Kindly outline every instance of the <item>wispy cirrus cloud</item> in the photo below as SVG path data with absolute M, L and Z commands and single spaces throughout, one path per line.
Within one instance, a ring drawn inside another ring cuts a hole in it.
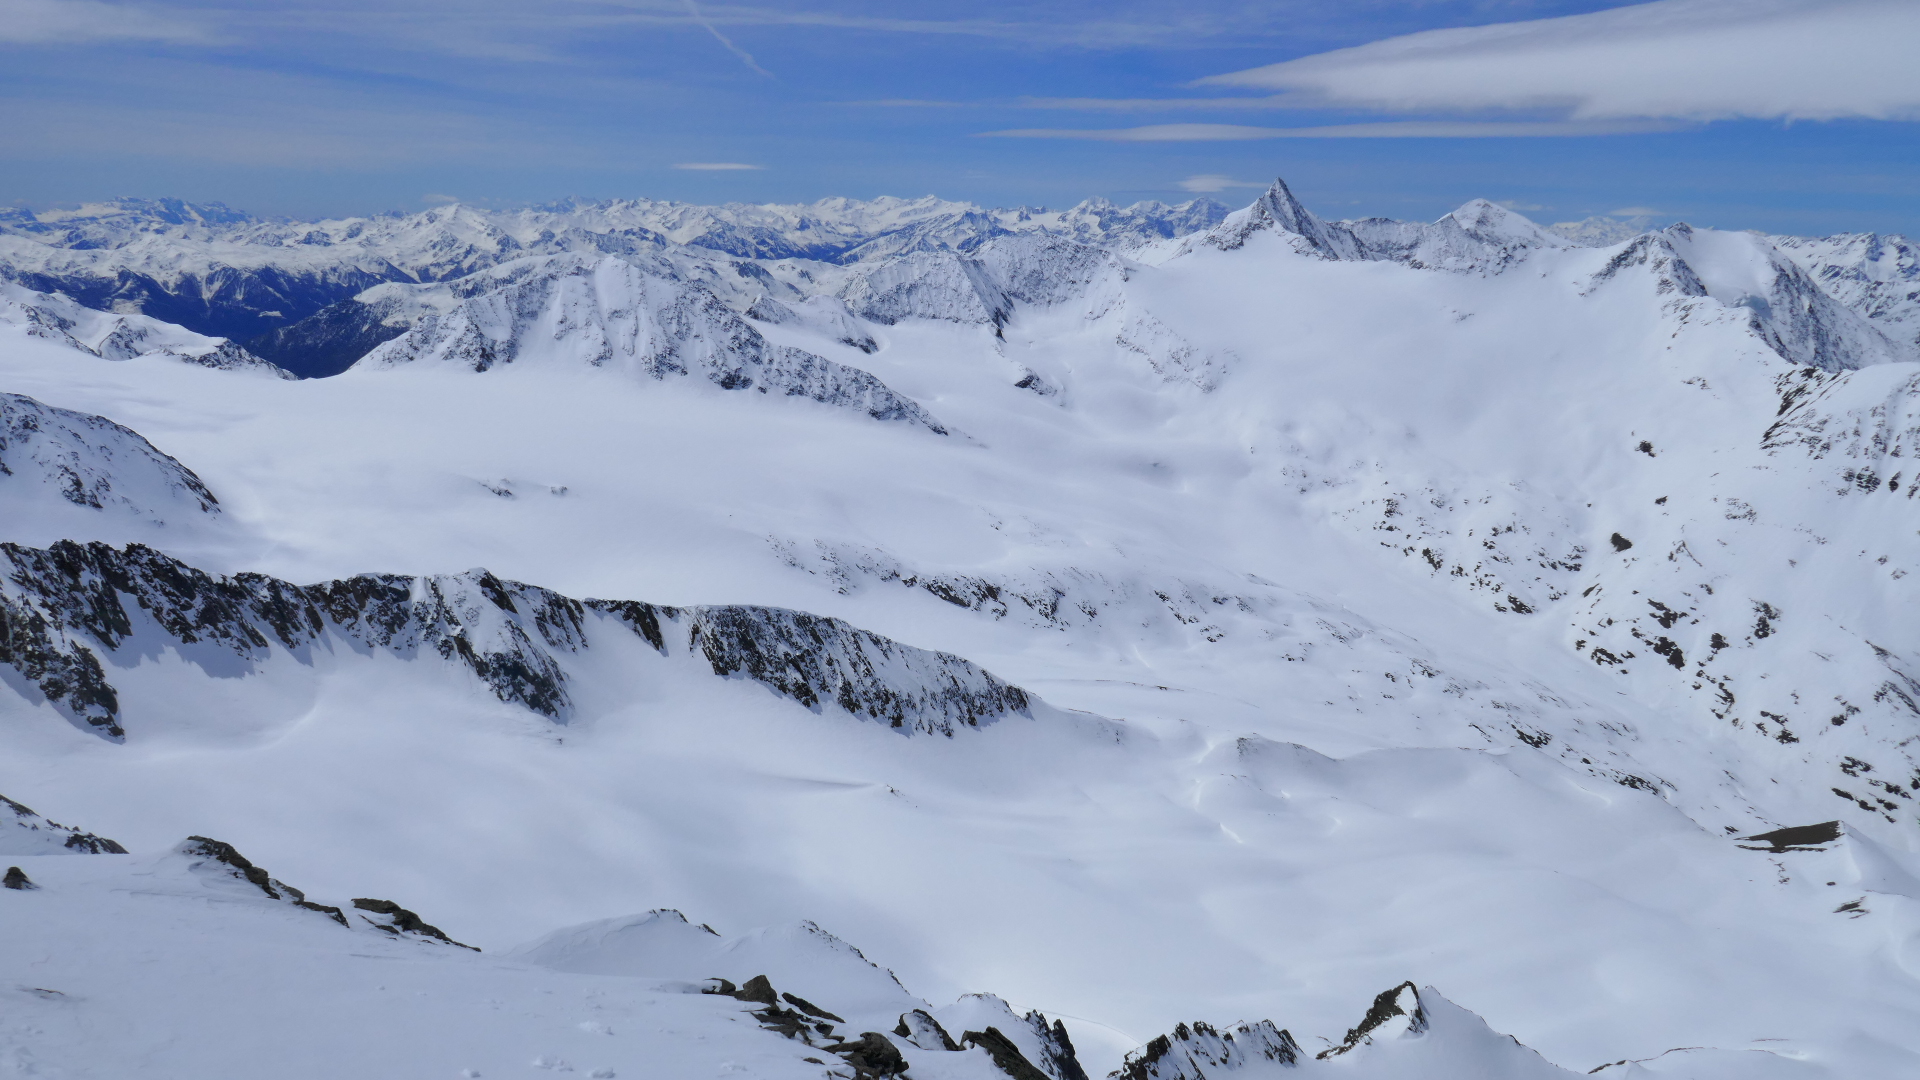
M 216 37 L 205 26 L 174 13 L 134 5 L 105 3 L 98 0 L 0 0 L 0 43 L 29 44 L 82 44 L 111 41 L 211 42 Z
M 677 170 L 694 171 L 762 171 L 766 167 L 758 164 L 731 162 L 686 162 L 684 163 L 675 163 L 672 167 Z
M 1046 128 L 1014 129 L 979 133 L 978 137 L 1078 140 L 1149 143 L 1170 142 L 1245 141 L 1273 139 L 1440 138 L 1521 138 L 1598 136 L 1651 133 L 1684 129 L 1690 125 L 1663 121 L 1510 121 L 1394 121 L 1387 122 L 1283 128 L 1209 123 L 1178 123 L 1114 129 L 1068 129 Z
M 1852 118 L 1903 120 L 1920 118 L 1920 5 L 1908 0 L 1660 0 L 1593 13 L 1469 28 L 1428 31 L 1204 79 L 1194 85 L 1268 90 L 1310 96 L 1324 105 L 1406 112 L 1548 108 L 1575 119 L 1665 118 L 1704 121 L 1735 118 L 1801 120 Z

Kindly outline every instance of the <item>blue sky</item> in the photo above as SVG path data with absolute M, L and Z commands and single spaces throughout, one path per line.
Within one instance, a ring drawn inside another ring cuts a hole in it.
M 1710 225 L 1796 232 L 1920 230 L 1920 3 L 1915 0 L 1668 0 L 1639 6 L 1564 0 L 1308 0 L 1011 4 L 992 0 L 746 0 L 312 0 L 308 2 L 0 0 L 0 108 L 9 119 L 0 166 L 0 202 L 42 207 L 126 194 L 223 201 L 254 212 L 305 216 L 416 209 L 447 198 L 503 206 L 569 196 L 765 201 L 931 194 L 998 205 L 1068 205 L 1088 196 L 1179 201 L 1199 192 L 1237 206 L 1277 174 L 1327 216 L 1433 217 L 1474 196 L 1502 200 L 1545 222 L 1634 209 Z

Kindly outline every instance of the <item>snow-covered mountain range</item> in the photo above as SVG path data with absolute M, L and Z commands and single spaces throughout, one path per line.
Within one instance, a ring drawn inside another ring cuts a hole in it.
M 1920 1068 L 1920 651 L 1914 585 L 1920 408 L 1920 263 L 1903 237 L 1780 238 L 1675 225 L 1623 237 L 1537 224 L 1482 200 L 1431 223 L 1323 220 L 1278 182 L 1252 204 L 997 211 L 928 199 L 722 208 L 638 201 L 291 224 L 172 201 L 0 215 L 0 789 L 8 874 L 0 1060 L 60 1076 L 240 1076 L 216 1034 L 248 1016 L 248 1063 L 298 1075 L 699 1075 L 1166 1080 L 1242 1077 L 1895 1076 Z M 333 1016 L 362 1035 L 329 1041 L 278 1017 Z M 192 994 L 156 989 L 191 956 Z

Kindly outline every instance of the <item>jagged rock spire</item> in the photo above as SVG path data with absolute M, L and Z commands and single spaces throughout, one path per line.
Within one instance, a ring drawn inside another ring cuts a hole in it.
M 1207 243 L 1225 250 L 1238 249 L 1253 233 L 1270 230 L 1290 234 L 1300 239 L 1299 250 L 1329 259 L 1357 259 L 1363 256 L 1353 238 L 1344 231 L 1329 228 L 1326 223 L 1304 207 L 1281 178 L 1276 178 L 1271 187 L 1250 207 L 1231 215 L 1206 237 Z

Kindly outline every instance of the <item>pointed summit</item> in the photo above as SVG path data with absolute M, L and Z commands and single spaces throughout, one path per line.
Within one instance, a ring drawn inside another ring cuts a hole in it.
M 1250 206 L 1229 216 L 1205 237 L 1205 242 L 1223 250 L 1239 249 L 1253 233 L 1270 230 L 1297 236 L 1296 250 L 1331 260 L 1352 260 L 1364 257 L 1351 235 L 1342 230 L 1332 228 L 1302 205 L 1282 179 L 1276 178 L 1272 186 Z

